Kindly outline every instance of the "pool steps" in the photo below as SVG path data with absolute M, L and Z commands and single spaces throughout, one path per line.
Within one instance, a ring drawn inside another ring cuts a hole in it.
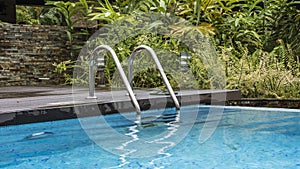
M 144 49 L 145 50 L 150 53 L 157 67 L 168 90 L 176 107 L 177 111 L 178 109 L 179 111 L 180 107 L 177 97 L 176 97 L 174 92 L 169 82 L 163 69 L 161 64 L 160 63 L 156 54 L 153 49 L 148 46 L 144 45 L 141 45 L 134 49 L 134 50 L 130 56 L 129 61 L 128 79 L 131 87 L 132 89 L 132 69 L 134 57 L 136 56 L 137 52 Z
M 132 89 L 132 67 L 134 58 L 138 51 L 143 50 L 145 50 L 149 52 L 153 59 L 156 65 L 171 96 L 175 105 L 177 110 L 179 110 L 180 106 L 177 98 L 171 86 L 157 57 L 153 49 L 148 46 L 144 45 L 141 45 L 134 49 L 134 50 L 130 56 L 129 63 L 129 72 L 128 76 L 129 80 L 127 79 L 123 69 L 117 56 L 115 52 L 110 46 L 104 45 L 100 45 L 95 48 L 91 54 L 89 64 L 89 94 L 88 99 L 97 99 L 97 96 L 95 96 L 95 74 L 94 69 L 95 61 L 97 58 L 97 56 L 93 54 L 97 51 L 102 50 L 107 50 L 112 56 L 117 68 L 118 72 L 119 72 L 131 100 L 136 110 L 137 114 L 137 123 L 141 123 L 141 109 L 135 96 Z

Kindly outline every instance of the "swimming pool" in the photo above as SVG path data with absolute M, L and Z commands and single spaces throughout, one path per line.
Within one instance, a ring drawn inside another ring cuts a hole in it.
M 135 118 L 135 113 L 115 114 L 102 116 L 38 123 L 0 127 L 0 167 L 5 168 L 131 168 L 239 168 L 300 168 L 300 110 L 229 107 L 219 107 L 223 112 L 221 117 L 207 119 L 211 110 L 217 106 L 205 106 L 197 105 L 182 107 L 180 114 L 173 108 L 157 111 L 149 111 L 143 112 L 143 125 L 137 126 L 131 119 Z M 201 142 L 201 136 L 211 132 L 212 133 Z M 105 120 L 105 124 L 99 124 L 99 118 Z M 196 114 L 190 113 L 197 109 Z M 218 128 L 214 128 L 217 123 Z

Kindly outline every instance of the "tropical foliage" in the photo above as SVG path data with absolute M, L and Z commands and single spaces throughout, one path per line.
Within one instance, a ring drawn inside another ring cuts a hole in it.
M 171 26 L 170 32 L 164 35 L 148 33 L 124 40 L 116 50 L 121 60 L 126 59 L 134 47 L 142 43 L 154 47 L 159 47 L 172 52 L 175 57 L 179 57 L 180 52 L 186 51 L 191 53 L 190 67 L 193 74 L 197 81 L 197 85 L 191 83 L 190 86 L 196 86 L 200 88 L 210 88 L 214 80 L 209 77 L 207 65 L 203 60 L 199 60 L 196 53 L 191 51 L 179 41 L 175 40 L 168 35 L 176 36 L 193 32 L 201 33 L 205 37 L 210 40 L 223 64 L 226 77 L 226 88 L 231 89 L 241 89 L 242 93 L 244 97 L 275 97 L 279 98 L 294 97 L 300 97 L 300 46 L 299 42 L 300 38 L 300 1 L 296 0 L 193 0 L 117 0 L 113 1 L 105 0 L 100 0 L 91 2 L 82 0 L 77 2 L 56 2 L 59 3 L 72 4 L 59 12 L 67 19 L 69 18 L 69 29 L 72 30 L 72 24 L 78 21 L 67 16 L 65 13 L 69 14 L 84 11 L 84 20 L 97 21 L 101 27 L 118 21 L 126 17 L 141 13 L 147 13 L 151 12 L 158 13 L 168 16 L 172 15 L 183 18 L 191 23 L 191 25 L 182 27 L 180 24 Z M 134 81 L 136 86 L 144 87 L 150 84 L 151 88 L 156 85 L 161 87 L 162 83 L 156 79 L 159 75 L 155 69 L 147 68 L 135 77 Z M 109 83 L 115 70 L 112 61 L 108 59 L 105 72 Z M 179 87 L 175 80 L 173 84 L 175 87 Z M 134 19 L 130 24 L 134 24 Z M 191 79 L 185 79 L 187 82 Z
M 63 19 L 62 15 L 61 14 L 56 8 L 46 7 L 40 7 L 22 6 L 17 6 L 16 13 L 16 19 L 17 23 L 22 24 L 33 24 L 52 25 L 62 25 Z

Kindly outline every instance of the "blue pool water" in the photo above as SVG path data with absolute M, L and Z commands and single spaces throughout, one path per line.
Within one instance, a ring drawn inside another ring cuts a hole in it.
M 135 113 L 116 114 L 103 116 L 30 124 L 2 127 L 0 129 L 0 168 L 73 168 L 163 168 L 177 169 L 187 168 L 191 169 L 212 168 L 269 168 L 300 168 L 300 111 L 284 109 L 262 109 L 234 107 L 219 108 L 222 114 L 209 111 L 216 107 L 204 106 L 189 106 L 183 107 L 179 115 L 174 109 L 168 109 L 161 111 L 155 111 L 143 112 L 143 124 L 138 126 L 131 120 L 135 118 Z M 197 109 L 196 114 L 190 113 Z M 99 119 L 105 122 L 99 123 Z

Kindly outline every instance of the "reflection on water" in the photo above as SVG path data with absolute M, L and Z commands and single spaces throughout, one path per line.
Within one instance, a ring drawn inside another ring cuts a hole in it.
M 139 126 L 136 125 L 129 127 L 129 130 L 130 132 L 124 135 L 132 137 L 132 140 L 130 140 L 124 143 L 120 146 L 115 149 L 117 149 L 123 151 L 127 151 L 123 154 L 121 154 L 119 159 L 121 160 L 121 164 L 117 167 L 119 168 L 124 166 L 129 163 L 126 159 L 128 155 L 133 153 L 137 151 L 136 149 L 126 149 L 127 145 L 128 145 L 135 142 L 139 139 L 137 133 L 140 131 L 136 128 Z
M 181 113 L 174 108 L 170 108 L 144 111 L 142 115 L 143 117 L 140 124 L 135 123 L 136 117 L 136 112 L 128 113 L 114 114 L 107 116 L 100 116 L 84 118 L 79 119 L 81 125 L 91 140 L 93 140 L 98 146 L 107 151 L 121 157 L 120 161 L 123 163 L 125 159 L 132 158 L 138 158 L 151 157 L 163 154 L 161 149 L 167 145 L 161 142 L 174 142 L 171 144 L 177 144 L 184 139 L 193 126 L 193 125 L 196 120 L 199 109 L 199 106 L 191 106 L 187 107 L 182 107 L 181 112 L 185 111 L 190 113 Z M 170 148 L 163 148 L 164 151 Z M 172 147 L 169 143 L 168 143 L 168 147 Z
M 166 150 L 175 146 L 176 144 L 175 142 L 169 141 L 164 141 L 169 138 L 170 138 L 175 134 L 178 129 L 180 125 L 179 120 L 180 122 L 180 112 L 179 109 L 176 113 L 175 120 L 169 122 L 165 125 L 170 126 L 166 129 L 169 131 L 166 135 L 161 138 L 154 140 L 148 143 L 152 143 L 161 144 L 163 147 L 158 150 L 157 154 L 162 155 L 164 156 L 160 157 L 159 157 L 150 161 L 149 164 L 154 168 L 164 168 L 163 166 L 157 167 L 153 166 L 157 163 L 157 161 L 170 157 L 173 154 L 166 152 Z M 164 145 L 166 146 L 163 146 Z
M 131 126 L 127 127 L 129 132 L 124 135 L 131 137 L 132 139 L 121 144 L 120 146 L 116 147 L 116 149 L 121 151 L 125 153 L 119 155 L 119 159 L 121 164 L 117 166 L 111 167 L 109 168 L 121 168 L 125 166 L 130 164 L 130 158 L 133 153 L 138 153 L 139 149 L 144 148 L 150 147 L 151 149 L 155 148 L 155 158 L 148 162 L 150 168 L 166 168 L 163 166 L 158 167 L 154 165 L 157 164 L 157 161 L 170 157 L 172 154 L 166 151 L 175 146 L 176 142 L 172 141 L 172 136 L 174 136 L 178 130 L 180 126 L 180 111 L 178 110 L 174 113 L 166 112 L 157 118 L 151 117 L 155 119 L 150 121 L 149 120 L 149 116 L 146 122 Z M 167 130 L 164 132 L 159 132 L 163 134 L 155 138 L 146 139 L 141 137 L 144 137 L 146 132 L 150 132 L 144 130 L 151 130 L 151 127 L 155 128 L 152 130 L 157 130 L 156 128 L 159 128 L 159 130 Z M 143 140 L 144 147 L 134 146 L 134 144 L 138 144 L 138 140 Z

